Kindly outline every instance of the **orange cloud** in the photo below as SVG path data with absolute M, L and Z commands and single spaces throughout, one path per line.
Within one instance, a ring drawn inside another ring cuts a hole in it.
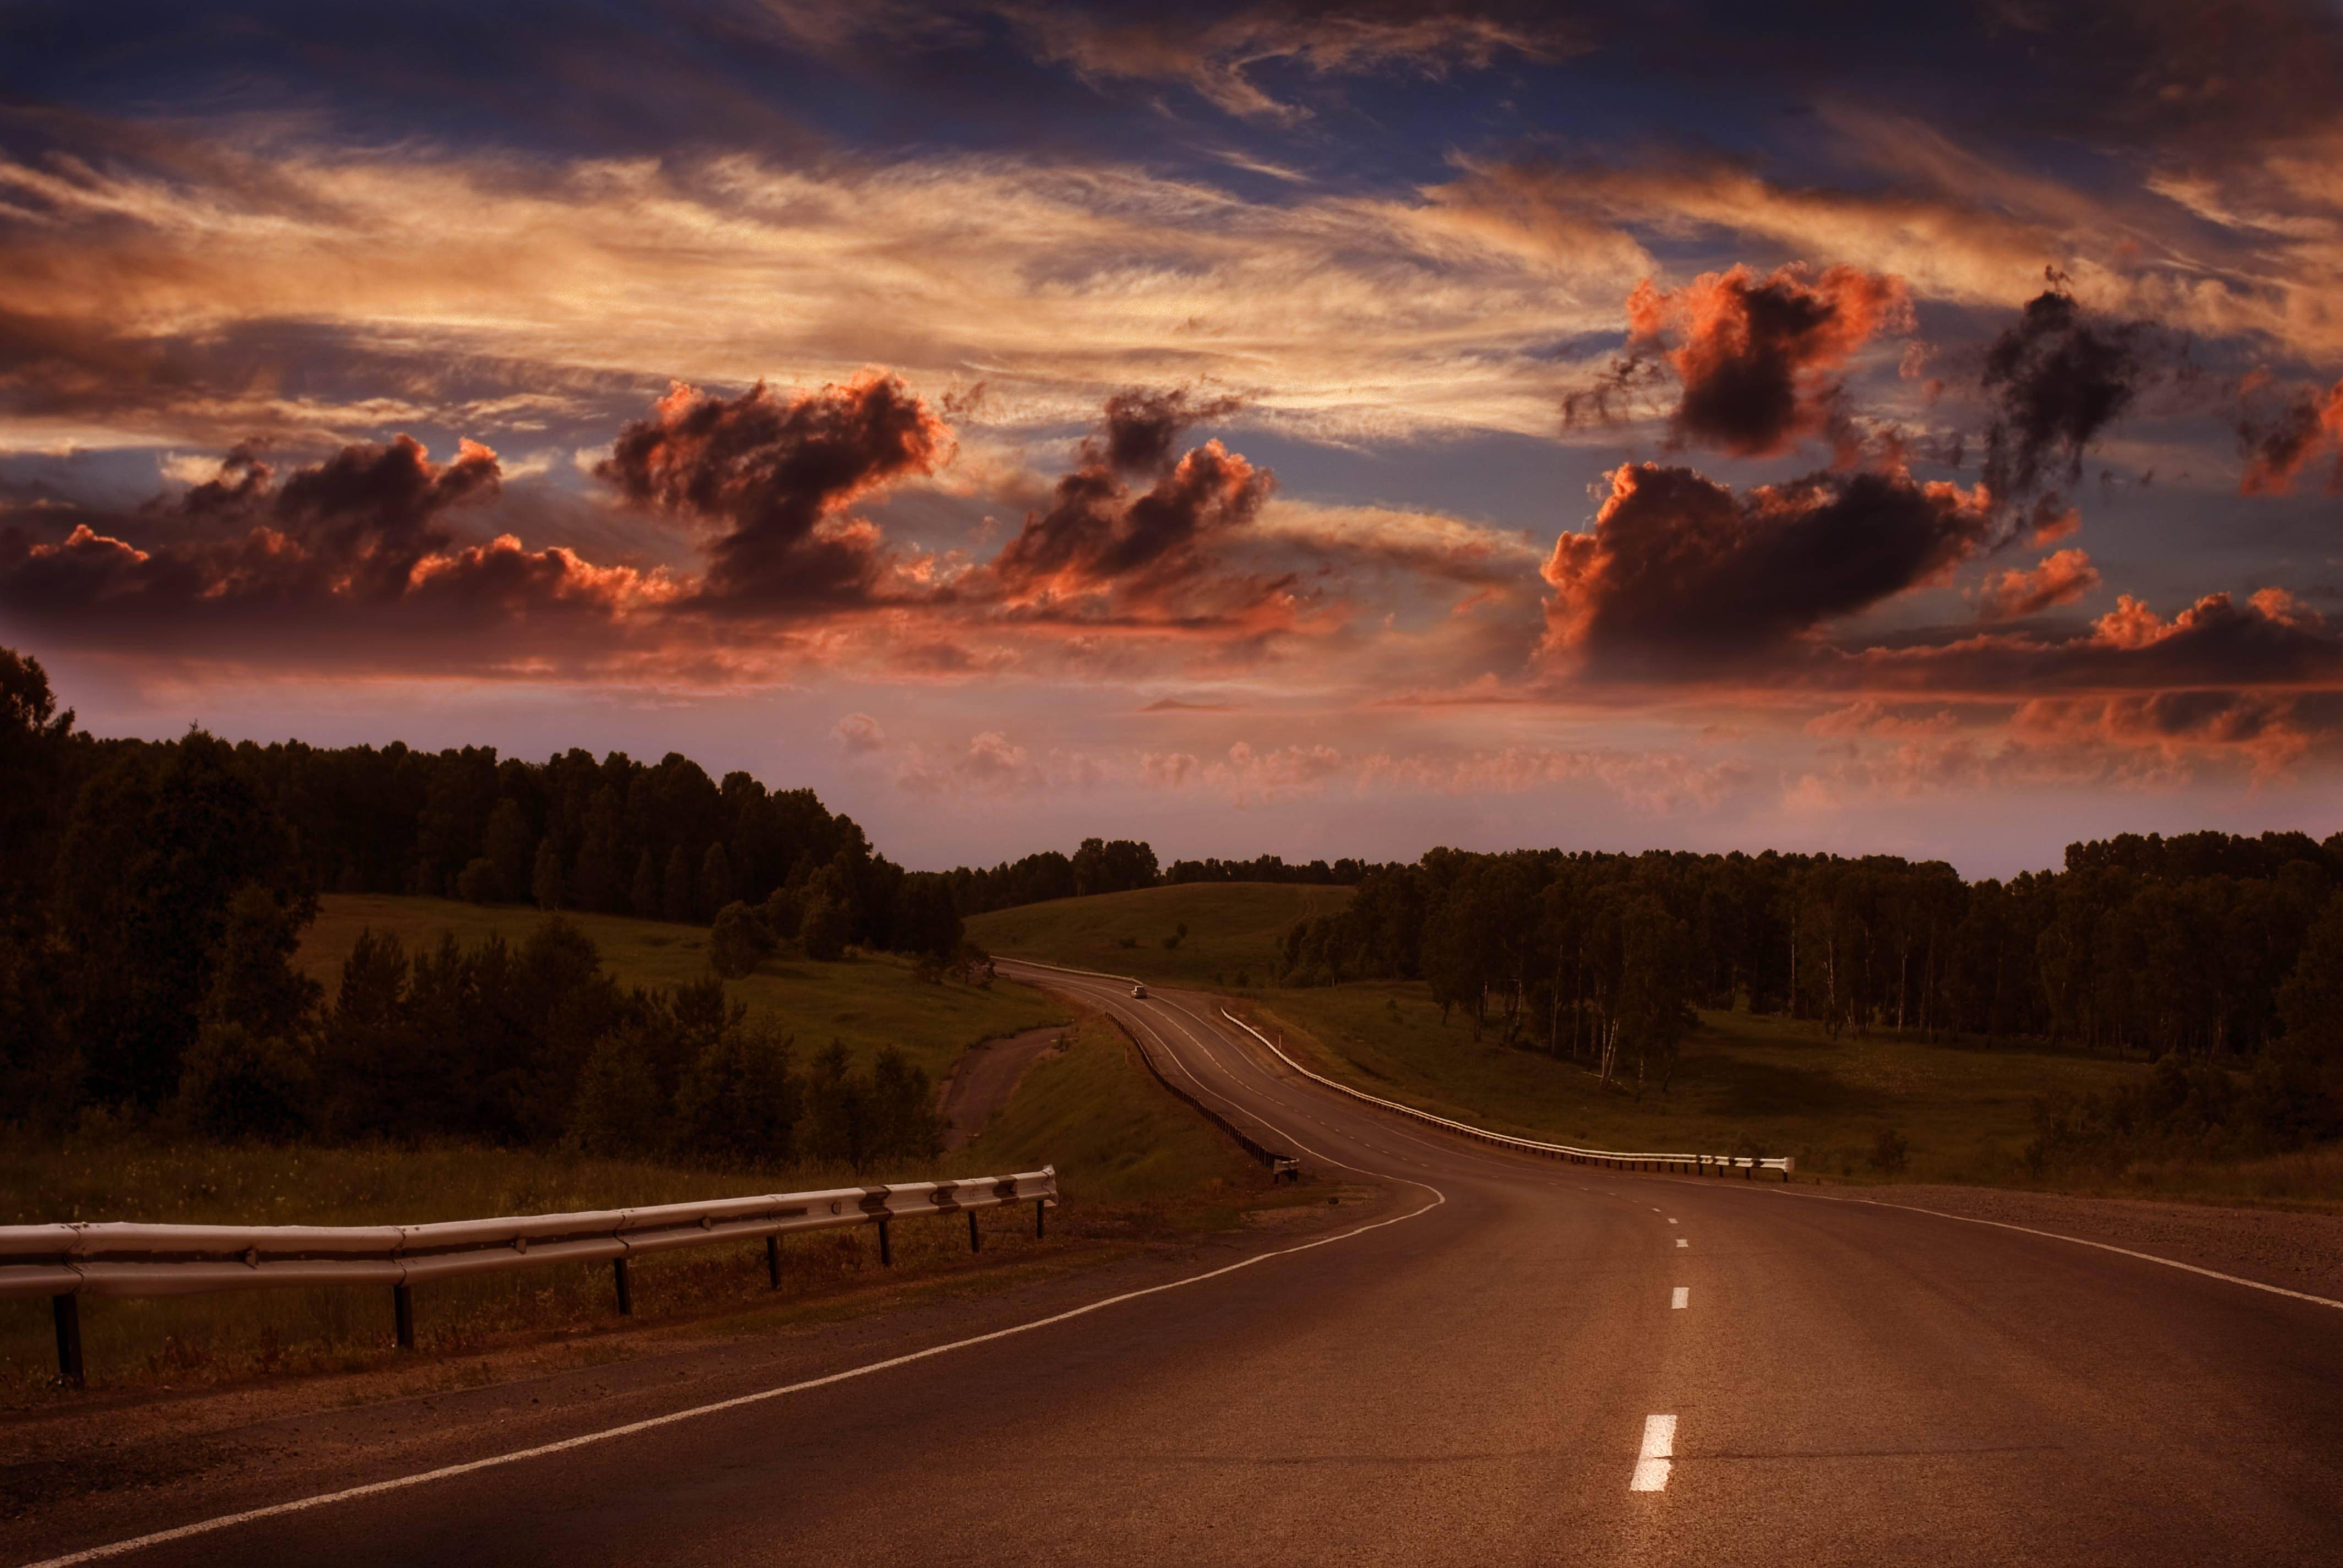
M 2019 618 L 2072 603 L 2099 587 L 2102 578 L 2083 549 L 2059 549 L 2029 569 L 2009 569 L 1988 578 L 1977 596 L 1980 619 L 1991 622 Z
M 1669 421 L 1674 442 L 1704 445 L 1740 457 L 1779 456 L 1807 436 L 1823 433 L 1844 424 L 1843 389 L 1834 376 L 1875 332 L 1911 326 L 1910 298 L 1902 279 L 1835 265 L 1812 278 L 1805 266 L 1783 267 L 1759 281 L 1745 266 L 1703 275 L 1681 290 L 1662 293 L 1645 279 L 1628 299 L 1629 353 L 1661 352 L 1681 383 L 1681 398 Z
M 1590 532 L 1561 535 L 1543 571 L 1554 591 L 1548 607 L 1547 650 L 1574 657 L 1598 673 L 1680 673 L 1713 668 L 1716 659 L 1774 653 L 1820 625 L 1935 579 L 1981 546 L 1989 528 L 1984 497 L 1945 483 L 1917 484 L 1901 470 L 1816 476 L 1739 494 L 1687 468 L 1630 463 L 1612 472 L 1612 489 Z

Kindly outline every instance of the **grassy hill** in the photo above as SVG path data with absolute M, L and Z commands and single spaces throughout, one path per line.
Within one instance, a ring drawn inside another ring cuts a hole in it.
M 1334 988 L 1261 992 L 1256 1020 L 1316 1055 L 1318 1070 L 1374 1093 L 1524 1136 L 1594 1147 L 1796 1155 L 1801 1172 L 1857 1178 L 1885 1175 L 1870 1161 L 1881 1129 L 1896 1129 L 1910 1144 L 1906 1178 L 2008 1183 L 2025 1179 L 2019 1157 L 2033 1134 L 2034 1099 L 2057 1087 L 2093 1091 L 2146 1071 L 2140 1063 L 2007 1045 L 1992 1050 L 1879 1033 L 1831 1040 L 1814 1023 L 1735 1012 L 1707 1011 L 1685 1043 L 1671 1084 L 1607 1090 L 1582 1065 L 1498 1043 L 1493 1029 L 1476 1043 L 1461 1011 L 1445 1025 L 1422 985 L 1361 981 Z
M 837 964 L 773 958 L 746 979 L 728 982 L 728 990 L 757 1017 L 795 1035 L 801 1052 L 809 1054 L 836 1037 L 862 1060 L 888 1043 L 899 1046 L 940 1081 L 963 1050 L 976 1041 L 1065 1020 L 1065 1010 L 1029 988 L 1001 981 L 986 990 L 920 981 L 908 961 L 890 955 L 858 955 Z M 545 917 L 527 906 L 479 906 L 444 900 L 370 895 L 327 895 L 294 961 L 334 994 L 342 965 L 364 929 L 396 934 L 411 952 L 450 930 L 468 947 L 497 934 L 518 944 Z M 596 942 L 606 965 L 623 985 L 663 986 L 701 980 L 709 974 L 706 928 L 574 912 L 566 915 Z
M 1212 883 L 1171 886 L 1021 906 L 977 917 L 968 922 L 969 937 L 990 951 L 1142 978 L 1162 983 L 1227 989 L 1242 983 L 1266 984 L 1275 971 L 1277 945 L 1290 927 L 1301 919 L 1333 913 L 1348 903 L 1350 889 L 1270 883 Z M 1188 934 L 1168 950 L 1163 944 L 1184 922 Z

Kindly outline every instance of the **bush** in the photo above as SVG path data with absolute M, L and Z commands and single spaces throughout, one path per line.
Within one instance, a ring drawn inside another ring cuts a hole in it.
M 239 1022 L 215 1021 L 205 1028 L 184 1059 L 179 1091 L 180 1111 L 196 1130 L 223 1141 L 287 1141 L 303 1134 L 309 1126 L 316 1085 L 314 1067 L 304 1049 L 287 1038 L 256 1035 Z
M 850 929 L 849 910 L 827 894 L 817 894 L 805 905 L 799 940 L 809 960 L 827 962 L 842 960 Z
M 750 974 L 773 945 L 771 935 L 756 911 L 745 902 L 735 900 L 725 905 L 718 913 L 712 926 L 709 948 L 710 963 L 717 974 L 727 979 L 739 979 Z
M 803 1109 L 803 1087 L 791 1070 L 792 1041 L 755 1030 L 733 1027 L 710 1044 L 693 1065 L 678 1091 L 675 1109 L 689 1151 L 716 1163 L 747 1168 L 771 1167 L 787 1163 L 792 1156 L 794 1129 Z
M 503 875 L 495 862 L 485 857 L 477 857 L 468 863 L 456 878 L 456 894 L 460 900 L 480 905 L 503 902 L 509 897 Z
M 620 1030 L 598 1040 L 581 1071 L 565 1140 L 581 1153 L 604 1156 L 630 1156 L 655 1152 L 665 1141 L 661 1101 L 656 1071 L 639 1030 Z
M 930 1076 L 894 1047 L 881 1050 L 870 1070 L 850 1071 L 843 1044 L 834 1040 L 817 1060 L 807 1086 L 805 1104 L 813 1153 L 820 1159 L 845 1163 L 859 1172 L 881 1161 L 891 1159 L 931 1160 L 940 1153 L 945 1123 L 934 1109 Z
M 1897 1129 L 1883 1127 L 1878 1132 L 1868 1158 L 1872 1168 L 1884 1172 L 1899 1172 L 1908 1165 L 1910 1148 L 1908 1141 Z

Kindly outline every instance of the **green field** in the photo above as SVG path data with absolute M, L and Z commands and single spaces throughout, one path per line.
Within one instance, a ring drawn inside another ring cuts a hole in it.
M 1371 981 L 1308 990 L 1272 985 L 1276 942 L 1294 920 L 1339 909 L 1346 890 L 1213 883 L 1068 900 L 996 912 L 970 923 L 978 940 L 999 952 L 1233 993 L 1240 970 L 1252 982 L 1246 990 L 1263 1026 L 1283 1029 L 1327 1074 L 1370 1091 L 1496 1130 L 1584 1146 L 1677 1151 L 1788 1153 L 1803 1173 L 1843 1180 L 1956 1181 L 2006 1185 L 2031 1184 L 2021 1156 L 2034 1135 L 2034 1101 L 2058 1087 L 2087 1091 L 2137 1078 L 2144 1065 L 2019 1043 L 1936 1042 L 1890 1032 L 1828 1039 L 1817 1024 L 1734 1012 L 1703 1013 L 1668 1086 L 1604 1090 L 1581 1065 L 1498 1043 L 1492 1030 L 1477 1043 L 1461 1012 L 1444 1024 L 1422 984 Z M 2244 1169 L 2142 1168 L 2107 1190 L 2197 1191 L 2275 1201 L 2331 1198 L 2333 1161 L 2283 1159 Z M 1910 1145 L 1902 1171 L 1879 1171 L 1870 1160 L 1883 1129 L 1895 1129 Z M 1159 940 L 1183 920 L 1191 934 L 1169 953 Z M 2060 1186 L 2091 1185 L 2070 1173 Z
M 1298 920 L 1337 912 L 1351 898 L 1348 888 L 1261 883 L 1215 883 L 1179 885 L 1031 904 L 979 916 L 967 922 L 970 939 L 995 954 L 1041 960 L 1164 983 L 1230 990 L 1245 981 L 1257 988 L 1268 985 L 1276 972 L 1278 942 Z M 1184 922 L 1189 933 L 1172 949 L 1162 945 Z
M 751 977 L 726 982 L 729 994 L 748 1006 L 752 1016 L 796 1037 L 801 1060 L 836 1038 L 861 1062 L 888 1044 L 899 1046 L 939 1082 L 969 1044 L 1066 1020 L 1065 1010 L 1029 988 L 1002 981 L 985 989 L 920 980 L 910 962 L 892 954 L 856 954 L 841 963 L 819 963 L 800 959 L 769 959 Z M 497 934 L 518 945 L 546 918 L 527 906 L 479 906 L 445 900 L 366 895 L 327 895 L 294 961 L 325 987 L 329 1005 L 343 963 L 364 929 L 396 934 L 411 953 L 451 930 L 468 947 Z M 565 916 L 593 939 L 609 972 L 622 984 L 653 987 L 696 981 L 709 975 L 707 928 L 572 912 Z
M 2033 1134 L 2033 1100 L 2056 1087 L 2092 1091 L 2145 1071 L 2140 1064 L 2008 1047 L 1989 1050 L 1879 1034 L 1831 1040 L 1813 1023 L 1709 1011 L 1685 1042 L 1671 1085 L 1603 1089 L 1594 1074 L 1575 1063 L 1500 1044 L 1492 1030 L 1477 1044 L 1461 1010 L 1444 1026 L 1421 984 L 1363 982 L 1331 988 L 1272 991 L 1257 1009 L 1259 1023 L 1312 1050 L 1318 1070 L 1374 1093 L 1513 1133 L 1583 1146 L 1634 1151 L 1792 1154 L 1802 1173 L 1874 1178 L 1869 1158 L 1881 1128 L 1896 1129 L 1911 1145 L 1905 1179 L 2008 1183 L 2023 1177 L 2018 1157 Z

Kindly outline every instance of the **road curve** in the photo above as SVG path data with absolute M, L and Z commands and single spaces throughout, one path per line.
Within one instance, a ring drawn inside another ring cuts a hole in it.
M 1618 1173 L 1513 1155 L 1450 1137 L 1308 1083 L 1220 1020 L 1209 998 L 1024 970 L 1123 1020 L 1189 1089 L 1327 1175 L 1380 1194 L 1355 1223 L 1302 1241 L 1262 1238 L 1252 1262 L 898 1364 L 514 1460 L 211 1528 L 120 1555 L 134 1563 L 2330 1563 L 2343 1560 L 2343 1312 L 2046 1238 L 1754 1182 Z M 73 1550 L 200 1519 L 141 1519 L 131 1509 L 56 1544 Z

